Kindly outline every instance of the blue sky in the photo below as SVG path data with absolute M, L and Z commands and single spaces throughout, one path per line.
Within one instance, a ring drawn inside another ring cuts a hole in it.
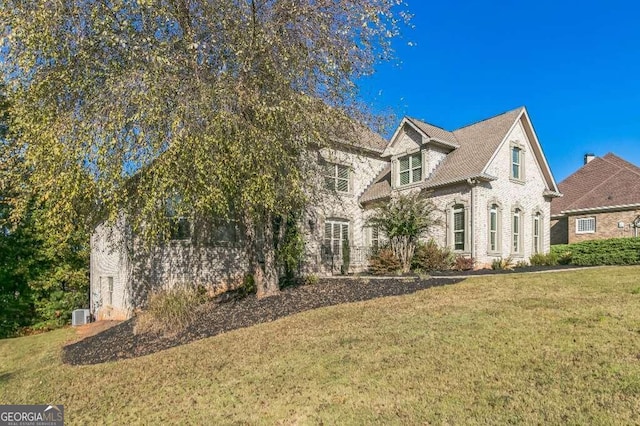
M 612 152 L 640 166 L 640 4 L 632 1 L 591 1 L 537 0 L 533 2 L 501 1 L 460 1 L 431 2 L 408 0 L 414 28 L 407 30 L 395 44 L 397 63 L 380 65 L 374 75 L 363 82 L 363 97 L 381 109 L 390 108 L 399 116 L 410 115 L 450 130 L 523 105 L 527 108 L 557 182 L 561 181 L 580 167 L 586 152 L 592 152 L 599 156 Z

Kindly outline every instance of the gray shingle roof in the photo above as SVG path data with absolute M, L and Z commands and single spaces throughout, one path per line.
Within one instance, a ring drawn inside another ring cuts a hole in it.
M 610 153 L 601 158 L 597 157 L 579 169 L 558 185 L 559 190 L 563 193 L 563 197 L 554 199 L 551 204 L 551 215 L 558 215 L 565 211 L 588 209 L 595 209 L 603 207 L 628 205 L 640 203 L 640 168 Z
M 429 179 L 425 181 L 424 186 L 428 188 L 443 186 L 463 181 L 469 178 L 479 178 L 489 180 L 494 178 L 483 173 L 484 169 L 524 108 L 520 107 L 515 109 L 476 123 L 462 127 L 451 132 L 413 118 L 408 119 L 428 136 L 459 146 L 448 154 Z M 379 176 L 361 196 L 360 201 L 365 202 L 388 197 L 391 193 L 390 176 L 390 167 L 388 165 L 386 174 Z
M 501 142 L 505 137 L 524 107 L 522 107 L 476 123 L 457 129 L 452 132 L 458 143 L 459 147 L 447 156 L 426 183 L 429 188 L 444 185 L 454 182 L 458 182 L 467 178 L 480 176 Z
M 367 188 L 360 198 L 360 203 L 365 203 L 383 199 L 388 197 L 391 192 L 391 166 L 388 164 L 373 181 L 371 185 Z
M 447 142 L 453 145 L 458 146 L 458 142 L 453 132 L 448 131 L 439 127 L 433 125 L 411 117 L 407 117 L 408 120 L 417 127 L 424 133 L 428 136 L 442 141 Z

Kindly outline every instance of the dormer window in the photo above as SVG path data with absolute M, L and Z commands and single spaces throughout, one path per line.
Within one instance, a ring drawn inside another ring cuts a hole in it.
M 419 182 L 422 178 L 422 156 L 420 152 L 415 154 L 409 155 L 399 158 L 398 162 L 399 164 L 399 182 L 400 186 L 407 185 L 412 183 Z
M 325 182 L 325 188 L 333 191 L 342 192 L 349 192 L 349 179 L 350 181 L 349 167 L 344 165 L 331 163 L 325 163 L 325 172 L 324 176 Z

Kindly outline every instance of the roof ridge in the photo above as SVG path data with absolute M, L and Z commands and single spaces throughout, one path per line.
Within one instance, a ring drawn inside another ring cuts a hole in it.
M 521 106 L 520 107 L 507 111 L 497 114 L 488 118 L 482 119 L 460 127 L 453 130 L 452 132 L 454 132 L 473 126 L 496 118 L 522 109 L 526 107 L 522 106 Z
M 424 120 L 419 119 L 414 117 L 408 116 L 406 116 L 406 118 L 412 121 L 418 121 L 424 124 L 426 124 L 437 128 L 447 132 L 449 133 L 453 133 L 454 132 L 438 125 L 433 124 L 428 122 Z
M 609 151 L 605 156 L 599 158 L 614 166 L 619 168 L 623 168 L 640 176 L 640 167 L 639 167 L 616 155 Z M 617 164 L 607 159 L 606 156 L 611 156 L 622 162 L 624 164 Z

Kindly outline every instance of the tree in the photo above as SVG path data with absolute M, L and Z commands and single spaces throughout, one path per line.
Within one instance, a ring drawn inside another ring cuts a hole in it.
M 17 145 L 11 140 L 9 121 L 9 105 L 4 96 L 4 90 L 0 86 L 0 307 L 0 338 L 11 336 L 24 327 L 49 328 L 68 324 L 73 309 L 88 306 L 88 236 L 81 227 L 64 236 L 55 230 L 48 228 L 45 218 L 49 204 L 36 205 L 30 195 L 25 175 L 17 175 L 15 171 L 27 172 L 20 151 L 13 150 Z M 19 216 L 14 214 L 15 200 L 20 197 L 24 199 L 23 210 Z
M 375 227 L 389 239 L 390 246 L 394 254 L 401 261 L 403 273 L 409 272 L 417 243 L 421 237 L 425 236 L 433 227 L 439 225 L 440 221 L 433 216 L 437 209 L 426 193 L 415 193 L 408 195 L 400 195 L 393 198 L 387 203 L 376 208 L 373 214 L 367 221 L 368 226 Z
M 4 61 L 0 61 L 9 84 L 16 129 L 22 136 L 20 149 L 32 171 L 29 180 L 39 201 L 49 200 L 54 204 L 46 219 L 70 217 L 90 226 L 95 211 L 114 221 L 124 211 L 135 233 L 151 243 L 170 226 L 163 211 L 167 200 L 179 194 L 178 213 L 194 217 L 240 217 L 259 297 L 278 293 L 274 222 L 285 222 L 308 202 L 314 164 L 308 160 L 310 150 L 331 144 L 335 136 L 347 140 L 353 130 L 350 119 L 364 120 L 366 110 L 358 100 L 357 79 L 372 72 L 376 61 L 390 59 L 390 42 L 408 16 L 396 12 L 400 0 L 143 0 L 83 1 L 7 0 L 1 13 L 6 45 Z M 264 253 L 264 263 L 257 261 L 260 250 Z

